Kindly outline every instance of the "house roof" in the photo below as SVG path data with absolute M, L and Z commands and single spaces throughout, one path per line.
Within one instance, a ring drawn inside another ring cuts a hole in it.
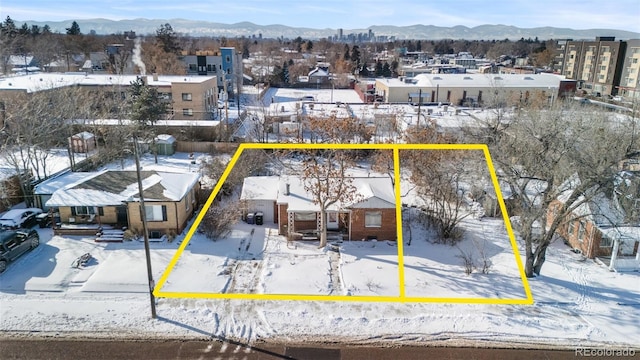
M 245 178 L 242 191 L 241 199 L 254 200 L 272 200 L 280 204 L 288 204 L 288 211 L 294 212 L 317 211 L 318 207 L 314 202 L 311 194 L 306 191 L 303 180 L 297 176 L 268 176 L 263 177 L 251 177 Z M 328 209 L 333 211 L 350 208 L 395 208 L 395 199 L 394 190 L 390 179 L 386 177 L 352 177 L 353 185 L 357 190 L 356 200 L 348 203 L 336 203 Z M 288 184 L 289 190 L 287 195 L 286 189 Z
M 573 210 L 573 214 L 581 217 L 595 224 L 599 227 L 603 227 L 615 225 L 624 223 L 625 215 L 623 210 L 619 208 L 615 202 L 608 197 L 603 191 L 593 188 L 587 191 L 591 198 L 586 200 L 585 195 L 580 195 L 576 201 L 582 203 Z M 579 176 L 575 173 L 561 185 L 559 189 L 566 189 L 558 195 L 558 200 L 565 204 L 573 192 L 581 183 Z
M 139 201 L 138 192 L 137 175 L 135 171 L 117 171 L 107 170 L 101 172 L 91 173 L 75 182 L 70 183 L 54 192 L 45 205 L 50 206 L 109 206 L 120 205 L 125 202 Z M 153 171 L 142 171 L 141 175 L 145 201 L 180 201 L 199 179 L 201 175 L 194 173 L 176 173 Z
M 271 200 L 275 201 L 277 199 L 280 179 L 278 176 L 256 176 L 252 177 L 248 177 L 244 179 L 241 195 L 241 200 Z

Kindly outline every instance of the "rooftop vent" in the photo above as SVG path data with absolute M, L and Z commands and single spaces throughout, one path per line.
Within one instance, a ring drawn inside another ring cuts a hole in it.
M 439 76 L 435 76 L 434 78 L 433 76 L 433 80 L 441 80 L 443 79 Z
M 462 79 L 467 80 L 472 80 L 472 77 L 466 76 Z
M 523 80 L 535 80 L 531 77 L 527 76 L 523 78 L 525 79 Z

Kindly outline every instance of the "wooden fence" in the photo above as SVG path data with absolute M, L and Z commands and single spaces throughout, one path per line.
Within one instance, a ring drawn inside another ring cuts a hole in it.
M 238 147 L 240 143 L 214 142 L 198 142 L 180 141 L 176 141 L 176 151 L 181 152 L 190 152 L 213 153 L 233 153 Z

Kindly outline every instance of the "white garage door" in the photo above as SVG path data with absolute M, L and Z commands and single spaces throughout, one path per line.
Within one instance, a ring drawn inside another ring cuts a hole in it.
M 273 224 L 274 220 L 274 208 L 273 201 L 263 200 L 254 200 L 249 208 L 249 212 L 262 212 L 264 215 L 264 224 Z

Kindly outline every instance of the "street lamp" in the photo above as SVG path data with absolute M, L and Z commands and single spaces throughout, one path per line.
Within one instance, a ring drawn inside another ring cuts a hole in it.
M 140 213 L 143 225 L 143 231 L 144 245 L 147 269 L 148 280 L 150 300 L 152 318 L 156 318 L 155 298 L 153 293 L 155 285 L 152 272 L 150 254 L 148 232 L 146 215 L 143 191 L 141 175 L 141 169 L 139 157 L 138 142 L 138 138 L 134 135 L 133 139 L 134 141 L 134 154 L 136 166 L 136 172 L 138 185 L 138 189 L 140 201 Z

